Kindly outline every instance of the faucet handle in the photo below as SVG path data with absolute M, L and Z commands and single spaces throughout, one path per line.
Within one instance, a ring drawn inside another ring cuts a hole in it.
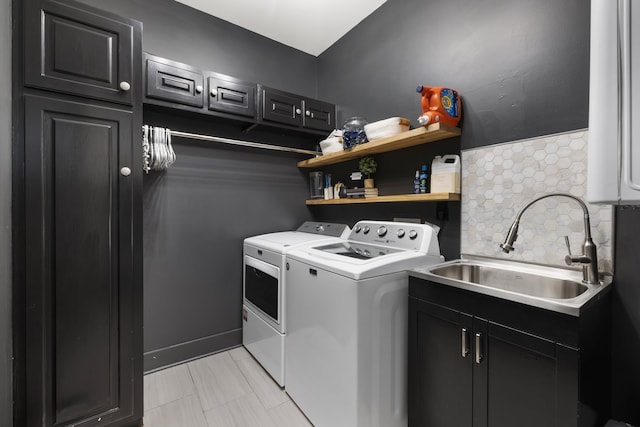
M 577 263 L 580 264 L 590 264 L 591 260 L 588 256 L 584 255 L 577 256 L 573 256 L 571 252 L 570 243 L 568 236 L 564 236 L 566 247 L 567 245 L 568 254 L 565 258 L 565 263 L 569 266 Z
M 570 243 L 569 239 L 567 235 L 564 236 L 566 246 L 568 251 L 568 256 L 570 257 L 572 256 L 571 251 Z

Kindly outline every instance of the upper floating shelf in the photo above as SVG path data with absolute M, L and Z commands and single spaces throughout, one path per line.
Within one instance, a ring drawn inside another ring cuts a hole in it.
M 460 128 L 448 126 L 440 123 L 436 123 L 425 127 L 421 127 L 398 134 L 391 137 L 376 140 L 369 142 L 338 152 L 331 153 L 298 162 L 297 166 L 301 168 L 315 168 L 333 164 L 339 163 L 369 155 L 378 154 L 432 142 L 454 137 L 460 136 L 461 132 Z

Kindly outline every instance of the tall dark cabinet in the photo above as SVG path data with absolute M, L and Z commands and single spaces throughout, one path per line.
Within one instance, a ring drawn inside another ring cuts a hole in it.
M 139 426 L 142 420 L 142 347 L 141 158 L 140 130 L 141 122 L 141 24 L 72 1 L 26 0 L 22 7 L 23 38 L 14 56 L 24 59 L 24 82 L 16 87 L 17 103 L 20 107 L 21 131 L 17 131 L 15 181 L 18 221 L 16 265 L 20 267 L 15 286 L 19 301 L 16 305 L 16 337 L 21 336 L 16 360 L 16 423 L 31 426 Z

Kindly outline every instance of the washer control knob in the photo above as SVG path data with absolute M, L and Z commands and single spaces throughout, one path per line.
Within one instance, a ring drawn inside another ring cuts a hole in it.
M 410 230 L 409 234 L 409 238 L 413 240 L 414 239 L 418 236 L 418 235 L 417 231 L 414 230 Z
M 354 228 L 355 233 L 359 233 L 361 230 L 361 225 L 360 227 L 359 225 Z
M 365 225 L 363 229 L 363 233 L 366 234 L 368 234 L 370 230 L 370 227 L 367 225 Z
M 317 224 L 315 230 L 316 228 L 316 231 L 320 232 L 324 231 L 324 226 L 320 224 Z
M 378 236 L 382 237 L 386 235 L 387 233 L 387 228 L 384 226 L 380 226 L 377 230 L 377 232 Z
M 397 237 L 400 238 L 404 237 L 405 235 L 405 231 L 403 229 L 399 229 L 398 231 L 397 229 Z

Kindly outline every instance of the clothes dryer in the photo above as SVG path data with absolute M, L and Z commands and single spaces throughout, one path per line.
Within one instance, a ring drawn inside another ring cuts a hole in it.
M 329 243 L 343 241 L 349 234 L 350 228 L 343 224 L 326 223 L 309 221 L 302 224 L 297 230 L 271 233 L 250 237 L 244 240 L 243 251 L 244 268 L 243 279 L 243 344 L 247 349 L 281 387 L 285 385 L 284 380 L 286 321 L 286 309 L 285 304 L 287 289 L 286 281 L 284 277 L 285 254 L 293 249 L 316 243 Z

